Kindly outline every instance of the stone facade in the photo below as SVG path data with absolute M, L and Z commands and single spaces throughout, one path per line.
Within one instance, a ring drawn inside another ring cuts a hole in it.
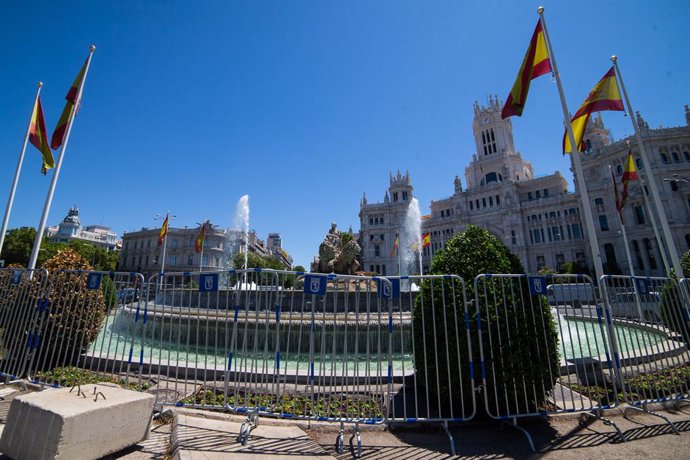
M 474 104 L 473 132 L 477 149 L 465 171 L 465 189 L 460 177 L 455 176 L 453 196 L 432 201 L 430 214 L 422 217 L 422 233 L 430 232 L 431 246 L 423 249 L 423 268 L 426 273 L 434 253 L 443 249 L 447 240 L 470 224 L 486 228 L 505 243 L 520 258 L 527 272 L 536 272 L 545 267 L 561 272 L 566 262 L 578 262 L 593 267 L 581 209 L 579 193 L 567 191 L 567 182 L 560 172 L 535 177 L 532 165 L 515 149 L 511 121 L 501 119 L 502 102 L 491 96 L 487 107 Z M 589 150 L 583 156 L 583 167 L 593 208 L 602 256 L 608 267 L 619 267 L 626 275 L 629 271 L 617 216 L 608 164 L 612 164 L 619 182 L 627 149 L 626 139 L 613 143 L 601 117 L 594 117 L 584 138 Z M 643 137 L 674 236 L 676 246 L 681 254 L 690 247 L 690 154 L 690 127 L 651 129 L 639 116 Z M 360 204 L 360 240 L 363 269 L 381 274 L 418 273 L 413 267 L 402 267 L 394 248 L 396 236 L 401 234 L 413 190 L 410 174 L 392 176 L 382 203 L 369 203 L 364 196 Z M 629 200 L 623 212 L 636 274 L 661 275 L 664 270 L 646 209 L 642 205 L 639 181 L 631 183 Z M 686 123 L 690 123 L 690 113 L 686 105 Z M 646 179 L 646 171 L 640 170 L 641 179 Z M 637 157 L 633 138 L 633 154 Z
M 194 243 L 200 232 L 200 228 L 168 228 L 165 268 L 165 272 L 199 271 L 200 267 L 204 270 L 218 270 L 227 268 L 231 262 L 228 257 L 244 249 L 244 237 L 242 233 L 235 230 L 229 230 L 218 228 L 209 223 L 205 235 L 205 241 L 202 260 L 202 254 L 196 252 Z M 138 231 L 125 233 L 123 237 L 123 245 L 118 267 L 122 271 L 134 271 L 142 273 L 147 277 L 159 272 L 163 246 L 158 246 L 159 228 L 149 229 L 143 228 Z M 285 262 L 291 263 L 292 257 L 282 249 L 282 242 L 278 253 L 257 237 L 256 233 L 252 231 L 249 235 L 249 251 L 264 257 L 274 257 L 288 267 Z M 272 240 L 273 248 L 275 248 L 275 240 Z M 269 235 L 280 235 L 273 233 Z

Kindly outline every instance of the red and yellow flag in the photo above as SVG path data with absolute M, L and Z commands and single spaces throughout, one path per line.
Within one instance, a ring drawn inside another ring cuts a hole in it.
M 391 257 L 393 257 L 397 255 L 399 248 L 399 237 L 397 234 L 394 242 L 393 249 L 391 252 Z
M 203 251 L 205 239 L 205 233 L 206 223 L 202 224 L 200 232 L 198 237 L 196 238 L 195 243 L 195 252 L 199 254 L 202 250 Z
M 428 247 L 431 245 L 430 238 L 430 233 L 424 233 L 422 236 L 422 246 L 423 248 Z
M 55 165 L 52 153 L 47 141 L 47 132 L 39 95 L 36 99 L 31 118 L 29 132 L 29 142 L 37 148 L 42 153 L 43 161 L 41 172 L 45 175 L 48 169 L 53 168 Z
M 521 116 L 526 102 L 531 80 L 552 71 L 550 60 L 542 27 L 541 21 L 538 22 L 514 84 L 502 110 L 502 119 L 515 115 Z
M 624 208 L 628 193 L 628 189 L 629 181 L 638 179 L 637 169 L 633 158 L 631 150 L 629 150 L 627 158 L 625 167 L 621 181 L 623 186 L 623 190 L 621 196 L 620 203 L 617 203 L 617 208 L 619 212 Z
M 586 147 L 583 138 L 591 113 L 603 111 L 623 111 L 624 109 L 622 100 L 616 79 L 614 66 L 612 67 L 596 85 L 585 100 L 581 105 L 571 121 L 573 130 L 573 134 L 579 151 L 585 151 Z M 569 138 L 566 131 L 563 138 L 563 153 L 572 153 Z
M 166 215 L 166 217 L 159 233 L 158 244 L 160 247 L 163 243 L 168 230 L 169 215 Z
M 76 113 L 79 107 L 81 94 L 80 93 L 89 58 L 87 59 L 66 95 L 67 102 L 60 117 L 51 139 L 51 145 L 52 149 L 57 149 L 63 144 L 66 133 L 67 127 L 71 119 Z

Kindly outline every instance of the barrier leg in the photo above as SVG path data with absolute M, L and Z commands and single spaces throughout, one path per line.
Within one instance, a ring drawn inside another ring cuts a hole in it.
M 354 431 L 353 435 L 350 439 L 351 446 L 352 444 L 352 440 L 356 438 L 357 444 L 357 449 L 356 458 L 361 458 L 362 456 L 362 449 L 361 434 L 359 429 L 359 425 L 357 422 L 354 427 Z
M 618 435 L 622 442 L 626 442 L 627 440 L 624 434 L 618 426 L 611 420 L 605 417 L 603 417 L 599 411 L 593 411 L 591 412 L 586 412 L 581 414 L 579 424 L 582 427 L 586 427 L 593 420 L 600 420 L 604 425 L 613 427 L 617 432 Z
M 336 440 L 336 450 L 338 454 L 342 454 L 343 453 L 344 443 L 344 424 L 342 421 L 340 425 L 339 433 Z
M 247 444 L 250 433 L 258 424 L 258 412 L 251 412 L 243 422 L 240 428 L 240 432 L 237 439 L 243 446 L 246 446 Z
M 518 425 L 517 424 L 517 418 L 513 418 L 509 421 L 503 421 L 503 424 L 506 424 L 522 432 L 526 436 L 531 449 L 534 452 L 536 452 L 532 437 L 528 431 Z
M 666 417 L 660 414 L 653 411 L 648 410 L 645 403 L 642 407 L 634 406 L 630 406 L 626 407 L 623 411 L 623 416 L 627 418 L 629 410 L 637 411 L 651 415 L 662 419 L 667 422 L 667 424 L 671 427 L 675 434 L 680 435 L 679 431 L 677 429 L 673 423 Z
M 442 425 L 443 430 L 445 431 L 449 439 L 451 454 L 456 457 L 456 451 L 454 438 L 449 430 L 447 421 L 444 421 Z

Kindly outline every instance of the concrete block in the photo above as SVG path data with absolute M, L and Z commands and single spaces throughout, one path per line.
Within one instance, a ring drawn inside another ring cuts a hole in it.
M 147 438 L 155 399 L 153 395 L 127 390 L 108 384 L 82 385 L 83 395 L 77 395 L 77 387 L 71 393 L 69 388 L 54 389 L 18 396 L 12 401 L 4 429 L 0 438 L 0 452 L 17 460 L 26 459 L 96 459 L 138 443 Z M 94 401 L 94 387 L 105 396 Z

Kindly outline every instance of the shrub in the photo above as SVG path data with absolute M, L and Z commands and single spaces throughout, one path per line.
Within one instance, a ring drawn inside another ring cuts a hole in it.
M 35 346 L 32 370 L 48 370 L 58 365 L 68 365 L 75 364 L 88 347 L 96 338 L 102 325 L 106 311 L 104 292 L 113 300 L 114 287 L 106 281 L 107 276 L 102 277 L 102 289 L 88 290 L 86 282 L 90 265 L 77 253 L 68 248 L 60 251 L 43 265 L 51 274 L 47 284 L 39 272 L 31 280 L 26 277 L 21 281 L 27 293 L 15 302 L 6 302 L 18 311 L 11 315 L 2 315 L 2 319 L 23 318 L 35 318 L 35 320 L 25 322 L 18 328 L 6 323 L 0 326 L 5 331 L 4 342 L 5 347 L 12 349 L 16 343 L 26 343 L 28 335 L 40 336 Z M 47 300 L 47 310 L 34 316 L 38 305 L 46 305 L 42 300 Z M 62 270 L 79 270 L 83 272 L 67 272 Z
M 672 268 L 670 278 L 662 285 L 660 295 L 660 311 L 662 323 L 669 329 L 680 334 L 684 342 L 690 345 L 690 329 L 687 324 L 688 318 L 687 309 L 684 304 L 678 283 L 675 279 L 675 272 Z
M 548 391 L 552 389 L 558 374 L 557 337 L 555 323 L 545 298 L 540 296 L 530 303 L 528 297 L 523 299 L 519 293 L 528 293 L 526 278 L 513 278 L 508 289 L 499 292 L 489 283 L 480 286 L 482 295 L 480 299 L 492 299 L 494 294 L 504 298 L 495 304 L 480 300 L 481 323 L 487 384 L 486 392 L 491 413 L 501 415 L 512 413 L 533 412 L 544 405 Z M 461 292 L 449 290 L 448 281 L 442 282 L 425 280 L 416 301 L 413 316 L 417 382 L 435 382 L 425 389 L 440 401 L 449 401 L 452 395 L 454 416 L 460 413 L 462 402 L 467 409 L 472 406 L 472 392 L 467 364 L 470 360 L 464 325 Z M 461 234 L 456 234 L 446 244 L 445 250 L 433 258 L 431 272 L 435 274 L 453 274 L 465 280 L 467 300 L 474 299 L 474 278 L 480 274 L 496 274 L 525 273 L 519 260 L 506 246 L 484 229 L 471 225 Z M 477 316 L 476 309 L 468 305 L 472 343 L 472 353 L 477 384 L 481 384 Z M 529 389 L 529 397 L 504 398 L 504 390 L 511 394 L 523 387 Z M 444 346 L 436 345 L 446 343 L 453 344 L 448 355 Z M 534 334 L 537 328 L 543 329 L 545 324 L 547 330 L 542 334 Z M 479 412 L 483 411 L 483 404 L 478 399 L 477 406 Z M 508 336 L 506 324 L 515 325 Z M 503 327 L 499 331 L 496 325 L 499 317 Z M 436 317 L 435 335 L 431 320 Z M 495 350 L 491 352 L 490 335 Z M 504 345 L 499 351 L 498 340 Z M 508 309 L 502 307 L 505 298 Z M 421 350 L 426 350 L 426 361 Z M 422 315 L 426 319 L 422 328 Z M 512 385 L 518 381 L 518 389 Z M 464 390 L 460 399 L 460 387 Z M 445 300 L 444 311 L 441 298 Z M 439 326 L 443 320 L 446 327 Z

